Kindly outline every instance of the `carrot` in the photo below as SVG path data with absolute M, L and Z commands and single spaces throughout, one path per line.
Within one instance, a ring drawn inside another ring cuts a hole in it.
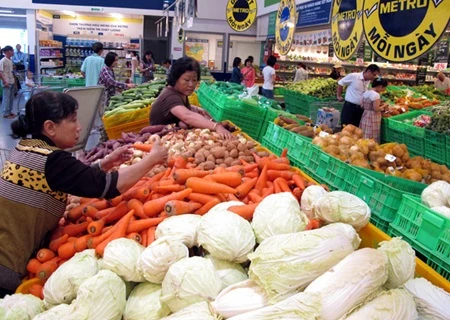
M 155 241 L 155 237 L 156 227 L 150 227 L 149 229 L 148 227 L 147 234 L 147 246 L 151 244 L 151 243 Z
M 242 184 L 242 176 L 240 173 L 236 172 L 227 172 L 225 173 L 221 173 L 209 175 L 207 177 L 218 183 L 224 184 L 231 187 L 236 187 Z
M 116 227 L 110 236 L 98 245 L 96 246 L 95 250 L 98 255 L 103 256 L 104 251 L 107 244 L 113 240 L 123 237 L 127 234 L 127 229 L 129 225 L 129 222 L 131 218 L 134 214 L 134 210 L 131 210 L 127 213 L 117 222 Z
M 146 215 L 145 215 L 143 207 L 143 203 L 137 199 L 130 199 L 132 200 L 128 201 L 127 206 L 128 210 L 134 210 L 136 216 L 137 216 L 142 219 L 145 219 L 149 217 Z
M 141 237 L 141 244 L 145 247 L 147 247 L 147 230 L 143 230 L 145 231 L 141 231 L 140 235 Z
M 134 148 L 138 150 L 146 152 L 150 152 L 152 148 L 152 145 L 151 144 L 135 143 L 133 144 L 133 148 Z
M 233 194 L 225 194 L 226 200 L 229 201 L 239 201 L 239 199 Z
M 206 181 L 203 179 L 194 177 L 190 177 L 186 182 L 187 187 L 192 189 L 193 192 L 197 192 L 207 194 L 228 193 L 232 193 L 232 194 L 236 193 L 236 189 L 223 184 Z
M 279 186 L 281 190 L 281 192 L 291 192 L 291 190 L 288 185 L 285 179 L 281 178 L 277 178 L 276 180 L 275 178 L 275 181 Z
M 62 235 L 63 237 L 63 225 L 65 224 L 66 220 L 63 218 L 61 218 L 62 222 L 60 221 L 59 225 L 51 232 L 50 237 L 50 241 L 52 241 L 61 237 Z
M 103 199 L 101 200 L 95 201 L 89 205 L 91 206 L 97 209 L 97 210 L 101 210 L 105 209 L 109 207 L 109 202 L 107 200 Z
M 214 195 L 219 199 L 220 202 L 226 202 L 227 200 L 224 194 L 219 193 L 219 194 Z
M 116 209 L 116 207 L 113 207 L 109 208 L 99 211 L 95 214 L 95 219 L 98 220 L 102 219 L 108 215 Z
M 281 188 L 277 181 L 274 181 L 274 192 L 275 194 L 280 193 L 282 192 Z
M 319 219 L 311 219 L 308 223 L 305 230 L 308 230 L 317 229 L 321 227 L 321 220 Z
M 92 205 L 88 205 L 82 210 L 82 214 L 86 217 L 95 218 L 96 213 L 100 211 Z
M 59 260 L 57 264 L 58 264 L 58 268 L 63 264 L 69 260 L 70 259 L 63 259 Z
M 294 174 L 292 177 L 292 179 L 297 187 L 304 191 L 305 188 L 305 182 L 303 178 L 299 175 L 298 174 Z
M 254 203 L 258 203 L 262 201 L 263 198 L 261 197 L 256 189 L 255 189 L 248 193 L 249 200 L 253 201 Z
M 274 186 L 272 185 L 264 189 L 263 190 L 262 194 L 262 198 L 264 198 L 274 193 Z
M 161 172 L 157 174 L 156 174 L 145 182 L 144 186 L 146 186 L 148 188 L 155 182 L 159 181 L 164 175 L 165 171 Z
M 70 210 L 69 211 L 67 215 L 68 220 L 73 221 L 73 222 L 77 220 L 81 217 L 82 217 L 82 212 L 85 206 L 89 205 L 87 204 L 80 204 L 80 205 L 75 207 Z
M 116 206 L 122 201 L 123 197 L 124 196 L 120 195 L 112 199 L 110 199 L 109 203 L 110 201 L 111 206 L 115 207 Z
M 171 179 L 165 179 L 157 182 L 154 182 L 151 187 L 152 192 L 153 191 L 157 191 L 155 190 L 159 187 L 161 187 L 176 184 L 175 180 Z
M 203 204 L 205 204 L 215 199 L 218 199 L 213 196 L 199 193 L 192 193 L 187 197 L 192 201 L 197 202 Z
M 330 190 L 328 186 L 323 184 L 319 185 L 321 186 L 328 192 L 330 192 Z M 313 183 L 312 185 L 314 185 Z
M 292 191 L 293 195 L 297 198 L 296 199 L 300 201 L 301 200 L 301 196 L 303 191 L 299 188 L 297 187 Z
M 171 200 L 166 203 L 164 209 L 165 211 L 169 216 L 176 215 L 184 214 L 188 213 L 192 213 L 203 206 L 199 203 L 195 202 L 188 202 L 177 200 Z
M 245 177 L 250 178 L 258 178 L 259 176 L 259 172 L 255 170 L 256 171 L 249 172 L 245 174 Z
M 76 252 L 80 252 L 88 248 L 88 240 L 93 236 L 89 234 L 84 236 L 83 236 L 79 238 L 75 241 L 74 246 Z
M 184 184 L 188 178 L 195 177 L 197 177 L 201 178 L 209 174 L 209 173 L 210 172 L 201 170 L 195 169 L 179 169 L 174 172 L 173 177 L 176 183 L 180 184 Z
M 282 151 L 282 152 L 280 156 L 282 158 L 286 158 L 287 157 L 288 149 L 286 148 L 285 147 Z
M 66 234 L 65 234 L 59 238 L 55 239 L 51 241 L 50 242 L 49 246 L 50 250 L 51 250 L 56 253 L 57 252 L 60 245 L 64 244 L 68 240 L 69 236 Z
M 36 274 L 42 263 L 37 259 L 33 259 L 35 258 L 31 259 L 30 259 L 26 267 L 26 269 L 28 272 Z
M 33 284 L 29 289 L 29 293 L 35 296 L 36 297 L 40 298 L 42 300 L 44 299 L 43 290 L 43 285 L 39 284 Z
M 148 201 L 144 204 L 144 213 L 149 217 L 153 217 L 157 215 L 162 211 L 164 210 L 164 207 L 167 202 L 171 200 L 182 200 L 187 197 L 189 196 L 192 191 L 193 190 L 189 188 L 185 189 L 185 190 L 167 195 L 157 199 Z
M 233 206 L 228 208 L 227 210 L 233 212 L 237 214 L 243 218 L 250 221 L 252 219 L 254 211 L 258 205 L 258 203 L 254 203 L 252 204 L 240 206 Z
M 233 166 L 225 168 L 225 171 L 230 172 L 237 172 L 241 174 L 241 176 L 244 176 L 246 171 L 245 170 L 244 166 L 238 165 L 234 165 L 236 166 Z
M 162 180 L 167 178 L 170 177 L 170 176 L 172 172 L 172 168 L 167 168 L 165 172 L 164 173 L 164 174 L 161 179 L 162 179 Z
M 185 189 L 185 187 L 184 185 L 174 184 L 170 184 L 172 185 L 161 186 L 156 188 L 154 192 L 167 194 L 168 193 L 177 192 L 181 191 Z
M 252 152 L 252 154 L 257 165 L 258 164 L 261 162 L 261 158 L 256 152 Z
M 148 188 L 144 186 L 140 187 L 133 193 L 133 194 L 132 198 L 140 200 L 141 202 L 146 200 L 150 192 Z
M 42 264 L 38 269 L 36 273 L 36 275 L 39 279 L 43 280 L 47 280 L 53 273 L 57 268 L 58 267 L 57 262 L 56 263 L 53 259 Z
M 99 219 L 101 220 L 94 221 L 89 224 L 87 228 L 89 235 L 94 236 L 100 235 L 105 224 L 105 222 L 103 219 Z
M 248 173 L 253 171 L 258 168 L 258 164 L 256 163 L 252 164 L 246 165 L 244 167 L 245 172 Z
M 260 194 L 267 185 L 267 166 L 264 166 L 259 177 L 255 186 L 255 189 L 259 191 Z
M 241 184 L 240 186 L 236 187 L 237 192 L 235 194 L 236 197 L 241 198 L 245 197 L 255 186 L 257 182 L 258 178 L 254 178 L 250 180 Z
M 51 250 L 46 248 L 43 248 L 39 250 L 36 256 L 39 262 L 43 263 L 52 259 L 55 257 L 55 253 Z
M 129 223 L 129 225 L 126 231 L 127 235 L 128 234 L 136 232 L 140 232 L 151 227 L 156 226 L 160 223 L 166 218 L 163 217 L 155 217 L 157 218 L 152 218 L 137 220 Z
M 212 197 L 214 198 L 203 205 L 203 206 L 194 212 L 195 214 L 202 215 L 206 214 L 208 211 L 216 205 L 220 203 L 220 201 L 216 198 Z
M 275 179 L 280 177 L 286 180 L 291 180 L 294 174 L 293 172 L 285 170 L 268 170 L 267 173 L 267 179 L 270 181 L 274 181 Z
M 109 229 L 100 235 L 96 237 L 90 238 L 88 241 L 88 248 L 94 248 L 113 234 L 116 228 L 116 225 L 110 227 L 109 228 Z M 105 227 L 103 230 L 107 229 L 108 227 Z
M 249 204 L 249 199 L 247 195 L 246 197 L 245 197 L 240 201 L 243 202 L 245 204 Z
M 176 156 L 178 157 L 174 157 L 174 163 L 173 168 L 176 169 L 185 169 L 188 162 L 188 161 L 187 157 L 183 156 Z
M 75 242 L 67 242 L 63 244 L 58 248 L 58 255 L 63 259 L 68 259 L 72 257 L 76 252 L 75 246 Z
M 86 231 L 87 227 L 92 220 L 91 218 L 87 218 L 87 221 L 77 224 L 70 224 L 64 227 L 63 229 L 63 233 L 69 235 L 69 237 L 73 237 L 85 231 Z
M 275 162 L 276 161 L 265 161 L 265 165 L 266 165 L 268 169 L 275 170 L 290 170 L 291 168 L 292 167 L 288 164 Z
M 86 204 L 92 203 L 93 202 L 98 200 L 100 199 L 92 198 L 81 197 L 80 199 L 80 203 L 81 205 Z
M 227 172 L 228 171 L 224 168 L 222 167 L 218 167 L 214 169 L 213 172 L 214 174 L 218 174 Z M 209 175 L 205 177 L 205 178 L 209 177 Z
M 140 244 L 142 244 L 142 238 L 140 234 L 135 232 L 133 233 L 131 233 L 127 235 L 127 238 L 130 239 L 134 240 Z
M 116 221 L 120 219 L 128 212 L 127 201 L 122 201 L 115 209 L 115 210 L 111 212 L 106 216 L 104 218 L 106 224 Z

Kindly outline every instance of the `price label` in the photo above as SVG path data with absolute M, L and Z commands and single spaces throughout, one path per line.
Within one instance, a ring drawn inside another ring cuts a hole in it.
M 319 133 L 319 137 L 325 138 L 325 137 L 329 136 L 329 133 L 325 132 L 326 131 L 322 131 Z
M 401 109 L 405 114 L 406 110 L 403 106 Z
M 447 68 L 448 63 L 434 63 L 434 69 L 441 71 Z
M 361 58 L 357 58 L 356 61 L 357 64 L 360 65 L 364 65 L 364 59 Z
M 394 162 L 396 159 L 396 157 L 395 156 L 390 154 L 386 154 L 385 159 L 390 162 Z

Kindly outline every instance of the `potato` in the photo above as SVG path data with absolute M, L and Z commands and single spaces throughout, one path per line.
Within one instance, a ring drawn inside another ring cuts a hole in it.
M 206 170 L 213 170 L 215 167 L 215 162 L 211 161 L 207 161 L 203 163 L 203 169 Z
M 255 162 L 254 161 L 253 155 L 252 157 L 251 155 L 249 156 L 243 157 L 243 160 L 249 163 Z
M 246 150 L 246 146 L 244 144 L 240 143 L 237 145 L 237 149 L 240 151 L 245 151 Z
M 233 158 L 237 158 L 239 154 L 238 150 L 236 149 L 232 149 L 234 150 L 230 151 L 229 156 Z
M 239 160 L 234 160 L 231 164 L 231 166 L 240 165 L 241 165 L 241 161 Z
M 242 151 L 240 152 L 239 152 L 238 156 L 240 157 L 238 158 L 246 156 L 246 153 Z
M 227 150 L 225 150 L 224 153 L 224 159 L 228 158 L 230 155 L 229 156 L 230 152 Z
M 231 166 L 231 165 L 235 159 L 231 157 L 227 157 L 224 161 L 224 162 L 227 166 Z
M 203 154 L 205 158 L 205 159 L 211 154 L 209 150 L 205 150 L 204 149 Z
M 225 156 L 225 148 L 216 146 L 217 147 L 215 147 L 211 149 L 211 153 L 216 159 L 219 158 L 224 158 Z
M 218 166 L 224 168 L 225 168 L 229 167 L 224 163 L 223 163 Z
M 195 163 L 198 164 L 199 164 L 206 161 L 206 159 L 203 153 L 199 151 L 195 154 Z
M 208 151 L 212 148 L 211 147 L 210 145 L 204 145 L 202 149 L 206 151 L 207 149 Z
M 263 157 L 268 157 L 270 154 L 266 151 L 259 151 L 261 152 L 257 152 L 258 156 Z
M 196 154 L 196 150 L 194 148 L 190 148 L 183 154 L 188 157 L 192 157 Z
M 214 162 L 215 164 L 215 160 L 216 160 L 214 156 L 211 154 L 206 158 L 206 161 Z
M 196 143 L 194 144 L 194 148 L 197 152 L 198 151 L 202 148 L 202 143 Z
M 217 164 L 215 165 L 219 165 L 223 163 L 224 163 L 224 159 L 222 158 L 217 158 L 215 162 Z
M 253 141 L 247 141 L 246 145 L 247 149 L 249 149 L 253 148 L 255 144 L 254 143 Z
M 227 150 L 227 151 L 231 152 L 231 151 L 236 149 L 236 146 L 230 143 L 229 145 L 228 143 Z

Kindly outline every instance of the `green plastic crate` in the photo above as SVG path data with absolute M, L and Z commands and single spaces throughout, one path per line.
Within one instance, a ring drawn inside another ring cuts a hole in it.
M 450 136 L 448 135 L 446 135 L 446 163 L 447 167 L 450 167 Z
M 266 132 L 267 128 L 269 125 L 269 123 L 273 123 L 274 120 L 280 115 L 287 117 L 294 120 L 298 123 L 302 125 L 306 123 L 305 122 L 299 119 L 294 115 L 284 111 L 280 110 L 278 110 L 268 107 L 266 113 L 265 120 L 263 123 L 258 141 L 262 140 Z
M 419 245 L 429 250 L 431 254 L 442 260 L 445 264 L 450 264 L 450 219 L 438 214 L 429 208 L 422 204 L 419 197 L 405 194 L 403 198 L 396 217 L 391 226 L 396 229 Z
M 442 164 L 447 164 L 447 152 L 448 154 L 446 143 L 446 135 L 426 129 L 425 132 L 424 149 L 424 153 L 425 157 Z
M 262 146 L 266 147 L 267 148 L 275 154 L 278 155 L 280 155 L 283 149 L 284 148 L 279 147 L 278 145 L 274 144 L 270 141 L 264 137 L 262 140 Z
M 395 130 L 389 127 L 389 124 L 386 128 L 386 139 L 389 143 L 390 142 L 404 143 L 404 133 L 400 131 Z
M 69 87 L 84 87 L 85 85 L 85 79 L 83 78 L 69 78 L 67 81 L 68 88 Z
M 383 143 L 387 142 L 387 118 L 382 118 L 381 127 L 380 132 L 381 130 L 381 135 L 380 140 L 381 138 L 381 143 Z
M 356 167 L 357 169 L 374 178 L 398 190 L 408 193 L 420 195 L 427 186 L 426 184 L 406 179 L 384 174 L 376 171 L 360 167 Z
M 433 255 L 431 255 L 431 257 L 427 260 L 427 264 L 431 267 L 443 277 L 449 281 L 450 281 L 450 264 L 445 262 L 442 260 Z
M 279 148 L 283 149 L 288 147 L 289 134 L 290 132 L 277 125 L 273 123 L 269 123 L 266 132 L 264 136 L 265 139 L 271 143 L 278 146 Z
M 370 222 L 374 225 L 379 229 L 386 233 L 388 232 L 388 230 L 390 222 L 382 218 L 375 215 L 371 215 Z

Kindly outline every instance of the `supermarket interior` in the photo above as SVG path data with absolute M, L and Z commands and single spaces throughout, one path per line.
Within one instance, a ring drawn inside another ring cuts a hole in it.
M 127 2 L 116 0 L 19 0 L 0 3 L 0 91 L 2 116 L 0 123 L 0 319 L 11 320 L 176 320 L 253 320 L 276 319 L 330 320 L 423 319 L 450 320 L 450 0 L 160 0 Z

